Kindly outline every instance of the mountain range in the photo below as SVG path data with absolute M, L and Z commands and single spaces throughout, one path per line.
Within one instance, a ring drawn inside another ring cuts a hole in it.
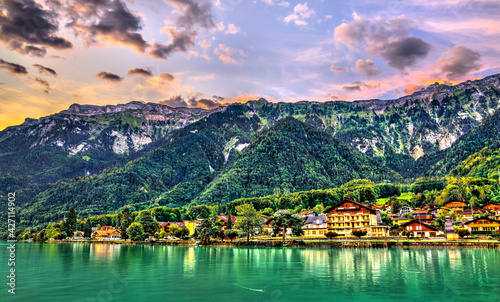
M 261 99 L 209 110 L 194 108 L 173 108 L 160 104 L 133 102 L 122 105 L 104 107 L 74 104 L 68 110 L 35 120 L 27 119 L 22 125 L 9 127 L 0 132 L 0 195 L 12 190 L 19 190 L 22 224 L 29 225 L 56 220 L 72 206 L 83 216 L 111 212 L 128 204 L 143 209 L 155 205 L 179 205 L 227 202 L 237 198 L 269 195 L 276 191 L 288 192 L 335 187 L 353 179 L 361 178 L 381 182 L 399 182 L 411 178 L 446 175 L 468 157 L 486 147 L 496 150 L 500 147 L 497 133 L 500 127 L 500 75 L 493 75 L 478 81 L 469 81 L 453 86 L 434 84 L 411 95 L 393 100 L 275 103 Z

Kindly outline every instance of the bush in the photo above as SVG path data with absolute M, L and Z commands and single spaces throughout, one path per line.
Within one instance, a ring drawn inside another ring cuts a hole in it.
M 135 236 L 133 240 L 136 241 L 141 241 L 142 240 L 142 236 L 141 235 L 137 235 L 136 238 Z

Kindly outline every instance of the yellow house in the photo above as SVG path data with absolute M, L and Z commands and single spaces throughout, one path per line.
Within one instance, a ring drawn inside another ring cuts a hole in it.
M 345 200 L 329 208 L 325 209 L 325 213 L 327 213 L 327 223 L 329 232 L 336 232 L 341 237 L 352 237 L 352 230 L 366 230 L 368 237 L 376 236 L 372 228 L 374 226 L 378 226 L 376 210 L 366 205 L 358 203 L 357 201 Z
M 119 230 L 117 229 L 110 229 L 104 230 L 100 229 L 102 230 L 98 230 L 93 233 L 92 234 L 92 238 L 96 239 L 97 240 L 116 240 L 121 239 L 121 234 Z
M 327 223 L 327 217 L 325 216 L 309 216 L 307 219 L 303 228 L 305 237 L 324 237 L 327 232 L 328 232 Z
M 488 218 L 478 218 L 471 221 L 465 223 L 466 226 L 471 234 L 491 234 L 495 232 L 500 229 L 500 221 Z
M 195 232 L 196 227 L 197 227 L 200 222 L 200 220 L 191 220 L 193 221 L 184 220 L 184 225 L 189 231 L 189 236 L 192 236 Z

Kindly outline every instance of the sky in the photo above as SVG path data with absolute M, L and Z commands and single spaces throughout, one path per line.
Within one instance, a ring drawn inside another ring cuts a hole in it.
M 27 118 L 37 118 L 65 110 L 72 104 L 114 105 L 135 101 L 160 103 L 174 107 L 195 107 L 210 108 L 263 97 L 272 102 L 321 101 L 376 99 L 391 99 L 410 94 L 436 82 L 452 84 L 500 73 L 500 2 L 496 0 L 461 1 L 457 0 L 361 0 L 357 1 L 227 0 L 0 0 L 0 131 L 8 126 L 21 124 Z

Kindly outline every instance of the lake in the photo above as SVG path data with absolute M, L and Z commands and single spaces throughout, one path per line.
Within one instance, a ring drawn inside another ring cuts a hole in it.
M 424 301 L 500 301 L 500 251 L 484 249 L 403 249 L 252 248 L 162 246 L 140 246 L 89 244 L 16 244 L 16 295 L 7 294 L 8 256 L 6 243 L 0 243 L 0 254 L 4 282 L 0 296 L 2 301 L 216 301 Z

